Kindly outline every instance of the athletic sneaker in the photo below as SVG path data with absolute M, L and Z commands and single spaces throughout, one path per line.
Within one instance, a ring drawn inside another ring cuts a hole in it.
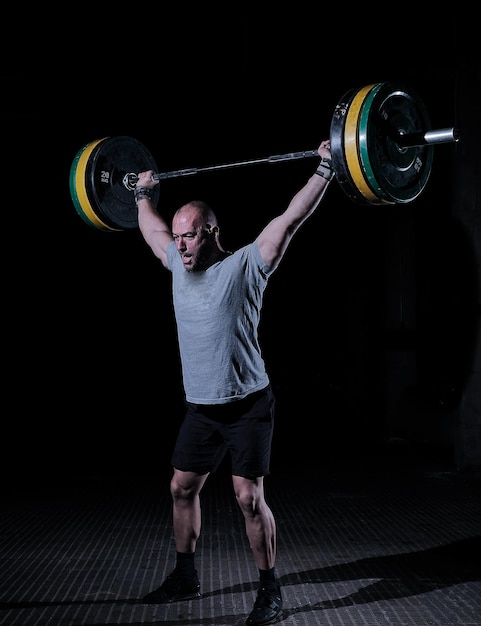
M 276 584 L 275 586 L 264 584 L 259 588 L 253 610 L 246 620 L 247 626 L 263 626 L 274 623 L 282 617 L 283 611 L 283 606 L 280 587 Z
M 180 574 L 175 568 L 167 577 L 160 587 L 143 597 L 140 603 L 151 604 L 155 604 L 169 603 L 182 600 L 186 600 L 200 597 L 200 583 L 196 570 L 193 576 L 187 576 Z

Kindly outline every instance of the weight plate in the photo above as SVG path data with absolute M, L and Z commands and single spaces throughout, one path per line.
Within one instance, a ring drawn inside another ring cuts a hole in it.
M 355 184 L 350 174 L 348 165 L 346 161 L 344 146 L 344 133 L 346 118 L 351 103 L 355 95 L 357 90 L 353 89 L 344 94 L 336 106 L 331 120 L 330 133 L 331 155 L 333 167 L 336 174 L 336 179 L 342 189 L 350 199 L 359 204 L 370 204 L 367 200 L 361 193 Z
M 374 175 L 369 158 L 367 144 L 368 113 L 372 105 L 373 98 L 383 86 L 383 83 L 377 83 L 366 95 L 362 105 L 359 118 L 358 137 L 358 150 L 361 166 L 370 187 L 379 198 L 383 199 L 388 203 L 394 203 L 387 196 Z
M 130 181 L 129 175 L 136 176 L 139 172 L 147 170 L 157 171 L 157 166 L 151 154 L 142 143 L 135 139 L 127 136 L 105 137 L 93 149 L 89 159 L 86 185 L 91 204 L 97 208 L 96 212 L 103 222 L 125 229 L 138 228 L 137 209 L 134 198 L 133 191 L 135 184 Z M 152 205 L 157 206 L 160 191 L 158 185 L 152 189 Z
M 91 203 L 88 195 L 86 175 L 89 159 L 95 147 L 103 140 L 101 139 L 85 145 L 76 154 L 71 165 L 69 179 L 70 194 L 75 208 L 80 217 L 90 226 L 105 231 L 110 231 L 119 230 L 100 218 Z
M 384 196 L 378 196 L 370 186 L 367 179 L 360 159 L 359 142 L 359 124 L 361 109 L 366 98 L 376 85 L 370 84 L 358 90 L 354 96 L 347 112 L 344 133 L 344 147 L 346 162 L 352 179 L 357 189 L 370 204 L 386 203 Z
M 428 114 L 422 101 L 419 96 L 402 84 L 387 82 L 379 85 L 375 92 L 371 92 L 372 97 L 366 97 L 359 121 L 359 151 L 361 162 L 372 188 L 387 201 L 393 203 L 408 203 L 417 198 L 425 188 L 431 172 L 434 149 L 432 145 L 424 145 L 409 147 L 402 147 L 402 135 L 414 135 L 423 137 L 431 128 Z

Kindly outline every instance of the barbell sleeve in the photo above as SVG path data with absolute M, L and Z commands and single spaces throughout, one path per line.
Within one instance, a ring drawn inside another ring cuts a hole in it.
M 396 143 L 402 148 L 413 147 L 417 147 L 425 145 L 448 143 L 454 143 L 458 142 L 460 138 L 460 134 L 458 129 L 453 127 L 449 128 L 428 131 L 424 133 L 417 133 L 405 134 L 401 131 L 397 134 Z

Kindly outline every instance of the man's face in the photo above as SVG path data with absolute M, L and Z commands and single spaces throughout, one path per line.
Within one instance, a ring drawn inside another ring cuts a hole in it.
M 211 243 L 208 232 L 200 217 L 197 213 L 193 212 L 186 212 L 174 217 L 172 228 L 173 237 L 186 270 L 191 272 L 204 270 L 207 266 L 207 261 L 211 252 Z

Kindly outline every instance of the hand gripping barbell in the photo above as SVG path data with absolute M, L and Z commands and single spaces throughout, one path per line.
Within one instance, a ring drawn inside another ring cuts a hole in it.
M 406 204 L 417 198 L 426 186 L 431 172 L 434 144 L 457 142 L 460 134 L 454 127 L 432 131 L 428 114 L 421 99 L 402 83 L 381 82 L 348 91 L 337 104 L 331 121 L 330 136 L 332 162 L 338 183 L 350 199 L 359 204 L 370 205 Z M 153 179 L 159 180 L 264 163 L 273 163 L 319 156 L 317 150 L 290 153 L 212 166 L 158 173 L 154 159 L 144 145 L 132 137 L 121 136 L 104 138 L 88 143 L 77 152 L 71 166 L 69 182 L 71 198 L 78 214 L 89 225 L 104 231 L 116 231 L 138 227 L 137 212 L 133 194 L 139 171 L 154 170 Z M 157 206 L 159 195 L 159 185 L 153 189 L 153 204 Z

